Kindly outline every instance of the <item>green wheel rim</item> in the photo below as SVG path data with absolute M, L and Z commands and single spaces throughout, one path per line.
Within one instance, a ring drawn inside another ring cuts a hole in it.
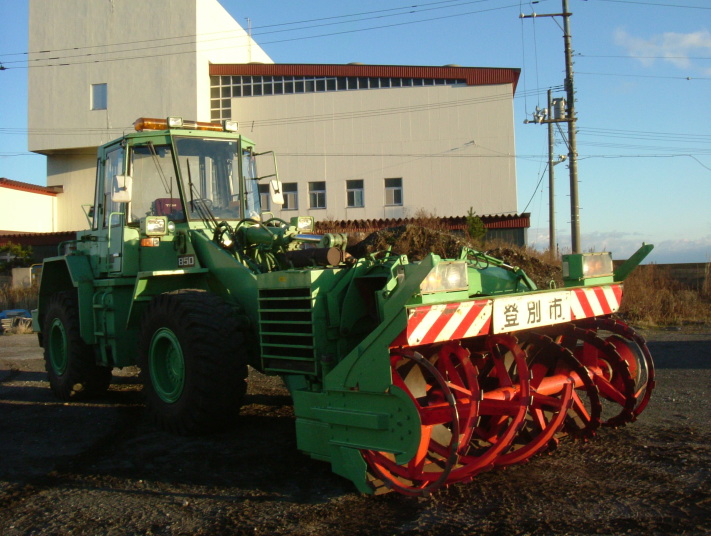
M 183 353 L 177 337 L 172 331 L 166 328 L 162 328 L 155 332 L 151 341 L 149 352 L 149 366 L 151 381 L 154 389 L 159 398 L 167 403 L 174 403 L 180 399 L 185 383 L 185 363 Z
M 66 332 L 60 319 L 56 318 L 52 322 L 49 332 L 49 357 L 52 368 L 57 375 L 62 375 L 66 371 L 68 363 L 68 344 Z

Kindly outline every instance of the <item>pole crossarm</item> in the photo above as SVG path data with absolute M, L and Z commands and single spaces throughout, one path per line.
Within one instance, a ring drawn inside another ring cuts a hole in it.
M 552 119 L 530 120 L 525 120 L 523 124 L 542 124 L 563 123 L 570 123 L 574 121 L 574 119 L 566 118 L 562 118 L 560 119 Z
M 522 14 L 518 17 L 523 18 L 528 18 L 549 17 L 567 17 L 572 16 L 572 13 L 566 13 L 568 12 L 564 13 L 542 14 L 540 14 L 534 13 L 530 15 L 526 15 Z

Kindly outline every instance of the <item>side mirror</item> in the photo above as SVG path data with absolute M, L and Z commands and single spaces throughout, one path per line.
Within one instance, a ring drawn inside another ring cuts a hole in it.
M 284 199 L 282 189 L 282 184 L 280 180 L 275 178 L 270 181 L 269 186 L 270 198 L 272 204 L 283 205 L 284 203 Z
M 129 175 L 115 175 L 112 188 L 111 199 L 113 203 L 127 203 L 131 201 L 132 191 L 132 177 Z

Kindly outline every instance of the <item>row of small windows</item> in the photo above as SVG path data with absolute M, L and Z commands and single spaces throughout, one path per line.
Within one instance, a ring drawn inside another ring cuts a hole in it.
M 346 208 L 364 208 L 364 181 L 360 179 L 346 180 Z M 403 202 L 403 195 L 402 178 L 385 178 L 384 183 L 385 206 L 401 206 Z M 326 209 L 326 181 L 315 181 L 307 183 L 308 191 L 308 209 Z M 286 182 L 281 185 L 284 200 L 281 210 L 299 210 L 298 183 Z M 259 187 L 262 209 L 266 211 L 270 210 L 269 184 L 261 184 Z
M 226 119 L 231 119 L 230 98 L 241 97 L 303 93 L 373 89 L 427 86 L 444 85 L 452 85 L 466 82 L 463 80 L 449 79 L 416 78 L 398 77 L 319 77 L 297 76 L 211 76 L 211 108 L 213 120 Z

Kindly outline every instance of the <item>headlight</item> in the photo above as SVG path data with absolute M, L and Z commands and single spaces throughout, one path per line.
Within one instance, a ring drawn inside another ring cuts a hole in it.
M 612 275 L 614 270 L 612 258 L 610 252 L 604 252 L 600 253 L 572 254 L 563 256 L 563 278 L 567 280 L 577 281 L 581 281 L 585 279 Z
M 233 120 L 224 120 L 223 123 L 223 129 L 227 132 L 236 132 L 238 129 L 238 122 Z
M 168 117 L 167 120 L 167 124 L 168 128 L 174 129 L 178 128 L 182 128 L 184 123 L 182 117 Z
M 464 290 L 468 290 L 468 274 L 466 262 L 462 261 L 454 261 L 450 262 L 441 262 L 434 267 L 420 285 L 420 290 L 422 294 L 426 294 L 440 292 L 446 292 Z
M 149 216 L 141 219 L 141 233 L 147 236 L 162 236 L 167 233 L 168 221 L 166 216 Z
M 297 232 L 302 233 L 313 233 L 315 228 L 315 222 L 313 216 L 300 216 L 298 217 L 293 217 L 290 222 L 292 226 L 296 227 Z

